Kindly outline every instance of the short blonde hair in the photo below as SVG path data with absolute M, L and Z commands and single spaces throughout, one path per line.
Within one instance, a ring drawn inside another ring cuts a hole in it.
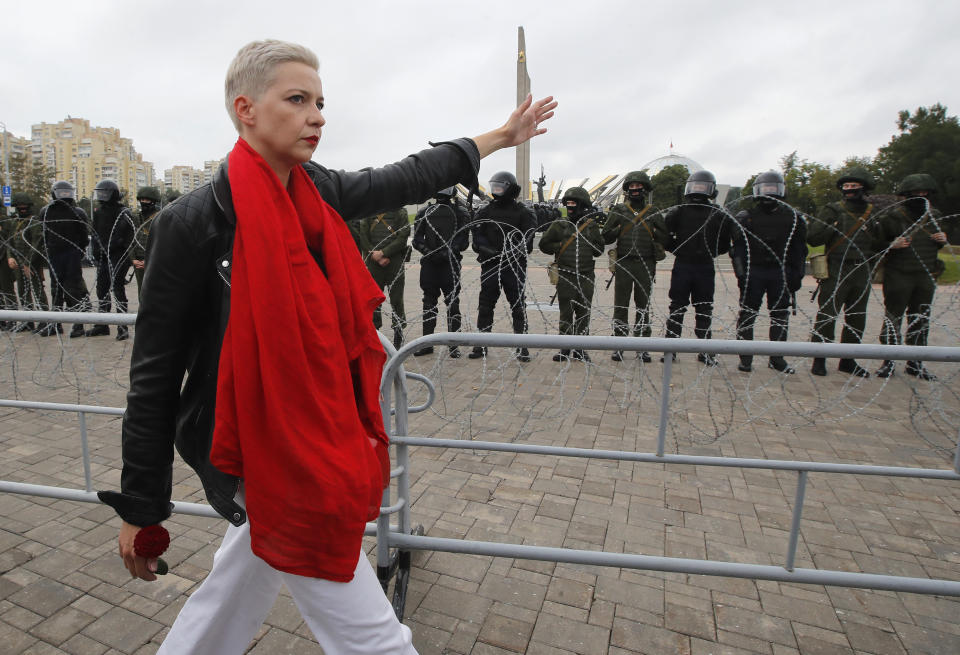
M 240 123 L 234 109 L 234 100 L 241 95 L 246 95 L 255 100 L 273 83 L 275 67 L 286 62 L 299 62 L 318 70 L 319 62 L 315 53 L 304 46 L 284 41 L 268 39 L 249 43 L 240 49 L 228 68 L 225 81 L 225 103 L 227 111 L 236 129 L 240 132 Z

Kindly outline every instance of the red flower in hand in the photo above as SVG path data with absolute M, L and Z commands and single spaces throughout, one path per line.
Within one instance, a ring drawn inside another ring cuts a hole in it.
M 165 561 L 159 558 L 169 547 L 170 539 L 168 531 L 162 525 L 151 525 L 140 529 L 136 535 L 134 541 L 134 551 L 136 555 L 148 559 L 158 558 L 156 574 L 163 575 L 167 573 L 168 567 Z

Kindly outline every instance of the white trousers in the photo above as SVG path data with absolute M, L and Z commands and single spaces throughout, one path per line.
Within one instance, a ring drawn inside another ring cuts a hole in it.
M 215 555 L 211 572 L 185 604 L 157 655 L 241 655 L 251 643 L 274 604 L 282 585 L 286 585 L 304 619 L 326 655 L 416 655 L 410 629 L 398 621 L 365 554 L 361 551 L 353 579 L 348 584 L 290 574 L 276 570 L 252 552 L 248 522 L 239 527 L 229 526 L 222 543 Z

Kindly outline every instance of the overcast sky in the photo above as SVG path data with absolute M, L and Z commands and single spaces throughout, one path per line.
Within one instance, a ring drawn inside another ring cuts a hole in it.
M 533 141 L 530 170 L 536 176 L 542 163 L 550 180 L 626 172 L 668 152 L 669 144 L 715 173 L 721 182 L 739 185 L 756 172 L 776 166 L 783 155 L 796 150 L 805 158 L 836 166 L 848 155 L 871 156 L 896 133 L 897 111 L 942 102 L 955 115 L 960 109 L 956 64 L 960 59 L 960 3 L 933 0 L 760 2 L 656 0 L 644 1 L 457 2 L 452 0 L 326 1 L 66 1 L 21 0 L 2 7 L 0 120 L 17 136 L 29 136 L 32 123 L 62 121 L 68 114 L 119 129 L 158 170 L 225 156 L 237 137 L 223 107 L 223 77 L 228 64 L 240 46 L 254 39 L 275 38 L 303 43 L 319 54 L 328 121 L 314 159 L 328 166 L 347 169 L 387 163 L 426 146 L 426 141 L 475 135 L 501 124 L 515 104 L 517 26 L 525 27 L 529 70 L 534 96 L 553 94 L 561 104 L 547 134 Z M 515 168 L 512 150 L 483 161 L 481 182 L 498 170 Z

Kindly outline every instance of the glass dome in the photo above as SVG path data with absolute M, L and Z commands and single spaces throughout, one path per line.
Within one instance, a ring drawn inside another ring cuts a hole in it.
M 685 156 L 671 152 L 671 154 L 654 159 L 643 166 L 640 170 L 646 170 L 648 174 L 651 178 L 665 168 L 674 165 L 681 165 L 687 168 L 688 172 L 692 173 L 700 170 L 704 170 L 704 167 L 694 160 Z

